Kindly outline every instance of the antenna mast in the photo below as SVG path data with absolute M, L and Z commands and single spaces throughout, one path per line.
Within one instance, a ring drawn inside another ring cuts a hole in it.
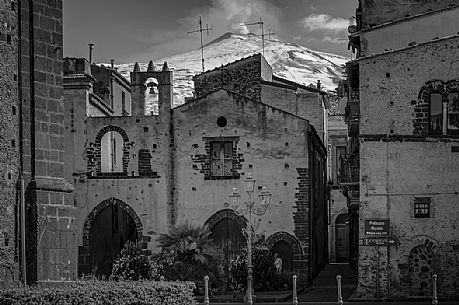
M 204 54 L 203 49 L 204 51 L 203 40 L 203 32 L 206 31 L 207 35 L 209 35 L 209 31 L 213 29 L 211 28 L 209 28 L 207 23 L 206 25 L 206 28 L 204 28 L 203 29 L 201 15 L 199 18 L 199 28 L 200 29 L 187 32 L 187 34 L 196 33 L 196 32 L 200 32 L 201 54 L 202 69 L 203 73 L 205 69 L 204 66 Z
M 261 30 L 262 44 L 262 52 L 264 56 L 264 53 L 264 24 L 261 18 L 260 18 L 258 22 L 253 23 L 241 24 L 241 26 L 256 25 L 260 25 Z

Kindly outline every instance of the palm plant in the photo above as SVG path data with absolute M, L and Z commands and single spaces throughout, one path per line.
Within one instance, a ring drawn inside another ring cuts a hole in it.
M 165 234 L 160 234 L 157 240 L 159 244 L 162 248 L 162 252 L 156 257 L 156 261 L 163 266 L 164 276 L 169 280 L 192 281 L 196 283 L 196 293 L 203 294 L 204 283 L 203 279 L 205 275 L 210 276 L 211 286 L 216 288 L 221 286 L 221 282 L 222 273 L 218 265 L 219 258 L 221 257 L 221 251 L 215 246 L 211 237 L 211 233 L 207 226 L 198 226 L 187 223 L 169 227 L 169 232 Z
M 174 226 L 170 226 L 168 234 L 160 234 L 157 240 L 162 248 L 163 250 L 163 254 L 173 261 L 178 261 L 190 263 L 206 263 L 213 258 L 217 257 L 219 254 L 217 249 L 213 243 L 211 236 L 211 231 L 205 226 L 198 226 L 190 224 L 188 222 Z

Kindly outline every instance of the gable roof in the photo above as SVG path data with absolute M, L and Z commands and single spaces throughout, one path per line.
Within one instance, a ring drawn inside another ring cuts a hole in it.
M 177 110 L 175 109 L 180 109 L 191 104 L 206 98 L 220 91 L 225 91 L 231 94 L 232 95 L 243 98 L 254 103 L 257 103 L 269 108 L 274 109 L 285 114 L 304 121 L 311 125 L 308 120 L 299 116 L 281 109 L 253 99 L 246 96 L 222 87 L 217 89 L 210 91 L 203 95 L 199 97 L 193 99 L 188 102 L 178 106 L 172 109 L 172 111 Z

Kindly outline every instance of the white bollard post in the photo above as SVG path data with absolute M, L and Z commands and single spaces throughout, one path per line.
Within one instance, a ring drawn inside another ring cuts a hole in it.
M 209 305 L 209 300 L 208 287 L 209 277 L 207 275 L 204 277 L 205 285 L 205 292 L 204 303 L 205 305 Z
M 437 293 L 437 276 L 435 273 L 433 276 L 433 294 L 432 303 L 433 305 L 437 305 L 438 304 Z
M 293 305 L 298 305 L 297 290 L 296 279 L 297 281 L 297 275 L 293 275 Z
M 343 305 L 342 293 L 341 288 L 341 276 L 339 275 L 336 276 L 337 281 L 338 291 L 338 305 Z

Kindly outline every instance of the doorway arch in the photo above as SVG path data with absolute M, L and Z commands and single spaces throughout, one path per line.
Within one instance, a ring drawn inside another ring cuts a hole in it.
M 221 263 L 225 272 L 228 272 L 229 262 L 238 255 L 242 254 L 243 250 L 246 246 L 246 239 L 242 231 L 246 227 L 247 221 L 244 217 L 237 215 L 232 209 L 225 209 L 217 212 L 211 216 L 209 218 L 205 223 L 211 232 L 211 237 L 218 248 L 222 251 L 223 255 Z
M 78 272 L 79 276 L 86 274 L 93 274 L 99 277 L 108 277 L 111 273 L 112 265 L 114 260 L 118 255 L 127 241 L 137 242 L 136 241 L 142 240 L 142 224 L 139 217 L 133 209 L 123 201 L 113 197 L 103 201 L 92 210 L 87 217 L 83 229 L 83 246 L 79 247 L 79 265 Z

